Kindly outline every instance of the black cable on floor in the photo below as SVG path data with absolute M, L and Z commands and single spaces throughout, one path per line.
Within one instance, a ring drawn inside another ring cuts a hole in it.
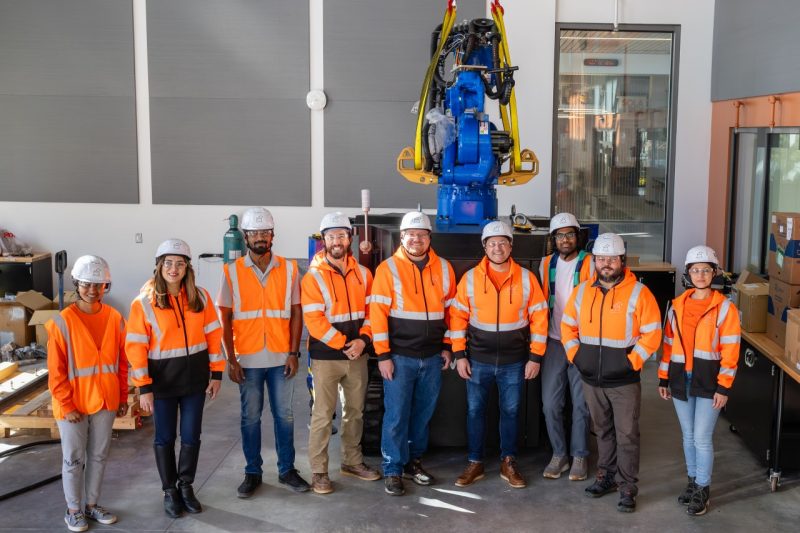
M 61 479 L 61 474 L 60 474 L 35 482 L 31 484 L 0 495 L 0 502 L 18 495 L 29 491 L 57 480 Z M 39 441 L 23 444 L 13 448 L 0 452 L 0 459 L 14 455 L 33 447 L 41 445 L 60 444 L 62 440 L 58 439 L 48 439 L 50 440 Z

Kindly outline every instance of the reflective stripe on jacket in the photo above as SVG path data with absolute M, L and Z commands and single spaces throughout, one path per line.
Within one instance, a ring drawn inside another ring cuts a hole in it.
M 690 392 L 695 397 L 713 398 L 715 393 L 728 394 L 735 378 L 740 350 L 741 330 L 737 307 L 716 290 L 712 292 L 711 302 L 698 322 L 695 333 L 693 354 L 686 354 L 683 344 L 681 329 L 686 301 L 696 289 L 689 289 L 673 301 L 667 315 L 662 357 L 658 371 L 661 386 L 669 386 L 674 397 L 680 400 L 687 400 L 685 373 L 691 372 Z
M 370 318 L 374 348 L 380 359 L 385 359 L 392 353 L 413 357 L 428 357 L 439 354 L 444 349 L 450 349 L 448 326 L 449 322 L 449 307 L 456 290 L 455 275 L 449 262 L 437 256 L 431 248 L 428 253 L 428 261 L 422 271 L 408 258 L 400 246 L 393 256 L 382 262 L 377 268 L 370 298 Z
M 554 253 L 542 259 L 539 270 L 542 290 L 551 313 L 555 305 L 555 278 L 556 266 L 560 258 L 558 253 Z M 573 280 L 573 287 L 584 281 L 591 281 L 595 274 L 595 266 L 591 254 L 584 251 L 579 251 Z
M 267 283 L 263 285 L 256 274 L 245 263 L 245 257 L 241 257 L 234 262 L 224 265 L 223 270 L 226 281 L 229 285 L 233 299 L 232 316 L 232 325 L 234 337 L 234 349 L 237 356 L 242 357 L 258 353 L 265 349 L 274 353 L 288 353 L 290 349 L 290 323 L 292 299 L 292 288 L 298 275 L 296 262 L 273 254 L 267 269 Z
M 215 308 L 207 291 L 198 287 L 204 303 L 204 311 L 194 312 L 189 309 L 185 289 L 176 297 L 169 295 L 172 308 L 162 309 L 155 305 L 144 291 L 132 302 L 126 338 L 126 353 L 131 365 L 131 380 L 143 393 L 152 392 L 158 397 L 180 396 L 200 392 L 208 386 L 209 378 L 220 379 L 225 368 L 225 360 L 221 350 L 222 330 Z
M 93 414 L 103 409 L 116 411 L 121 403 L 127 403 L 128 387 L 128 367 L 124 349 L 125 322 L 119 312 L 111 308 L 100 348 L 78 315 L 80 311 L 72 304 L 44 325 L 48 333 L 47 355 L 48 383 L 53 400 L 53 414 L 55 419 L 63 419 L 66 414 L 76 410 L 83 414 Z
M 660 312 L 656 301 L 649 289 L 637 281 L 635 276 L 626 267 L 622 280 L 612 288 L 604 291 L 597 280 L 583 282 L 575 289 L 566 305 L 561 325 L 562 341 L 569 361 L 575 364 L 585 382 L 590 385 L 609 388 L 637 382 L 642 365 L 659 347 L 661 339 L 661 323 Z
M 346 343 L 360 337 L 368 345 L 371 340 L 367 302 L 372 286 L 372 274 L 363 266 L 358 264 L 352 256 L 347 256 L 345 272 L 341 272 L 327 261 L 325 251 L 321 251 L 315 255 L 310 266 L 301 283 L 301 298 L 304 321 L 309 333 L 308 345 L 310 357 L 316 359 L 326 359 L 349 360 L 341 350 Z
M 480 263 L 464 275 L 458 284 L 456 297 L 450 309 L 450 334 L 455 358 L 469 357 L 481 362 L 495 364 L 506 364 L 529 360 L 540 362 L 546 348 L 548 321 L 548 309 L 538 282 L 533 273 L 509 259 L 511 269 L 498 292 L 487 271 L 491 266 L 485 256 Z

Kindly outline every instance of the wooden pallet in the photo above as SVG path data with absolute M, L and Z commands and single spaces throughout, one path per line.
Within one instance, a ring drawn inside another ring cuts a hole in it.
M 0 402 L 4 393 L 14 392 L 13 403 L 5 405 L 0 411 L 0 436 L 8 437 L 17 430 L 48 430 L 52 438 L 60 438 L 57 422 L 53 417 L 52 398 L 47 386 L 46 379 L 42 380 L 41 376 L 47 373 L 46 369 L 26 371 L 21 372 L 17 371 L 0 384 Z M 122 417 L 115 418 L 113 429 L 118 430 L 134 430 L 141 427 L 141 417 L 138 397 L 135 388 L 130 388 L 128 396 L 128 408 L 126 414 Z M 28 382 L 34 386 L 27 386 Z M 14 383 L 8 384 L 13 379 Z

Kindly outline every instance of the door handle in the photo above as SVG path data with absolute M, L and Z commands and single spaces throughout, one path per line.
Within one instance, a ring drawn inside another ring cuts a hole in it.
M 754 367 L 756 360 L 756 356 L 755 351 L 750 348 L 746 348 L 744 356 L 746 366 L 750 368 Z

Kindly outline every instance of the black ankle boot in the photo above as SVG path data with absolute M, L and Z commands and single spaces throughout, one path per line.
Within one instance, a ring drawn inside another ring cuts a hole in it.
M 687 508 L 687 513 L 691 516 L 702 516 L 708 511 L 710 495 L 710 487 L 708 486 L 702 487 L 697 485 L 697 488 L 693 494 Z
M 202 512 L 202 506 L 195 496 L 192 485 L 194 480 L 196 471 L 199 454 L 199 443 L 195 446 L 182 444 L 179 455 L 178 468 L 178 481 L 177 485 L 186 511 L 193 514 Z
M 176 488 L 177 476 L 177 470 L 175 461 L 174 446 L 162 446 L 154 445 L 154 450 L 157 468 L 160 476 L 164 493 L 164 509 L 166 514 L 172 518 L 177 518 L 181 516 L 184 508 L 180 494 Z
M 688 477 L 688 481 L 687 485 L 683 491 L 678 497 L 678 503 L 684 505 L 688 505 L 691 500 L 693 494 L 697 488 L 694 477 Z

